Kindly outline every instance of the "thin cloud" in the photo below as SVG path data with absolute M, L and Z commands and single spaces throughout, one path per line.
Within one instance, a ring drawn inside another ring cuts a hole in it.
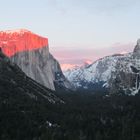
M 134 47 L 134 43 L 123 44 L 119 43 L 116 43 L 111 46 L 106 48 L 101 48 L 97 49 L 93 48 L 94 49 L 90 48 L 85 49 L 87 48 L 85 48 L 77 50 L 78 49 L 72 49 L 68 50 L 66 49 L 62 49 L 60 48 L 54 51 L 53 50 L 51 51 L 54 56 L 59 60 L 61 64 L 65 64 L 80 65 L 87 61 L 85 60 L 90 60 L 92 62 L 96 61 L 96 60 L 105 56 L 115 54 L 120 53 L 120 54 L 128 52 L 132 52 Z

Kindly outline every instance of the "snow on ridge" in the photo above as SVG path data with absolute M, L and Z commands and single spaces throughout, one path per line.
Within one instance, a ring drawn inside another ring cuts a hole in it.
M 115 72 L 117 62 L 123 62 L 120 60 L 128 59 L 128 62 L 131 59 L 132 55 L 132 53 L 127 53 L 129 54 L 115 54 L 110 56 L 106 56 L 97 60 L 91 64 L 84 67 L 80 67 L 78 68 L 65 71 L 64 74 L 70 82 L 75 83 L 73 84 L 77 87 L 82 86 L 79 83 L 82 81 L 91 83 L 106 82 L 111 78 L 111 74 L 114 70 Z
M 26 29 L 16 29 L 14 30 L 10 30 L 0 31 L 0 33 L 15 34 L 14 33 L 22 34 L 26 32 L 27 34 L 27 32 L 30 33 L 32 32 Z

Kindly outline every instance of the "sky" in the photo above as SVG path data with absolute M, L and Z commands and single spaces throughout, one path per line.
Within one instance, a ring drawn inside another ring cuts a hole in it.
M 32 31 L 45 37 L 48 37 L 49 43 L 50 52 L 58 59 L 62 66 L 67 66 L 80 65 L 86 62 L 90 63 L 104 56 L 116 53 L 122 53 L 131 52 L 133 49 L 137 39 L 140 38 L 140 7 L 139 9 L 140 1 L 138 0 L 10 0 L 0 0 L 0 30 L 4 30 L 24 28 Z

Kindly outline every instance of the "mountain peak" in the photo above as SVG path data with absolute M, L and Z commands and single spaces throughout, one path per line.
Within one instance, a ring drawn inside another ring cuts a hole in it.
M 140 37 L 137 41 L 137 45 L 140 45 Z
M 133 56 L 136 58 L 140 58 L 140 38 L 139 40 L 138 38 L 137 43 L 135 47 L 133 52 Z
M 48 38 L 42 37 L 26 29 L 19 29 L 15 30 L 12 30 L 0 31 L 0 47 L 6 56 L 10 57 L 14 55 L 19 52 L 28 51 L 37 49 L 45 47 L 49 46 L 48 45 Z

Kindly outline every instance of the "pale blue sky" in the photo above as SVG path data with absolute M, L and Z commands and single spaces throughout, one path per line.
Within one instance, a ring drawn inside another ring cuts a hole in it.
M 95 49 L 107 48 L 117 43 L 124 44 L 132 43 L 136 41 L 140 36 L 140 0 L 0 0 L 0 30 L 14 29 L 21 28 L 25 28 L 30 30 L 41 35 L 48 37 L 51 51 L 55 53 L 59 49 L 64 49 L 68 50 L 70 49 L 75 50 L 78 54 L 78 50 L 90 49 L 97 50 Z M 87 58 L 88 60 L 88 53 Z

